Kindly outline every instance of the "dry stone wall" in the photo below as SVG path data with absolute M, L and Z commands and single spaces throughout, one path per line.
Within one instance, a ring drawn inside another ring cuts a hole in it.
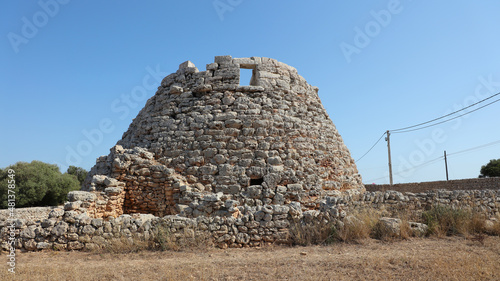
M 208 237 L 219 247 L 246 247 L 263 245 L 269 243 L 290 243 L 289 232 L 294 223 L 304 224 L 319 220 L 334 221 L 346 219 L 347 214 L 355 209 L 370 208 L 383 208 L 390 211 L 405 210 L 420 212 L 434 205 L 443 205 L 455 208 L 473 209 L 489 217 L 498 217 L 500 213 L 500 190 L 458 190 L 452 191 L 436 190 L 419 193 L 403 193 L 396 191 L 385 191 L 367 192 L 361 195 L 328 196 L 319 201 L 319 209 L 313 210 L 297 202 L 281 205 L 245 206 L 236 218 L 227 212 L 223 215 L 201 216 L 188 218 L 182 214 L 159 217 L 149 214 L 126 214 L 113 218 L 92 218 L 83 207 L 73 209 L 72 202 L 68 202 L 64 208 L 53 208 L 45 218 L 35 219 L 17 219 L 12 221 L 0 220 L 1 249 L 9 250 L 8 238 L 12 229 L 15 234 L 15 248 L 29 251 L 45 249 L 90 250 L 108 246 L 114 239 L 137 239 L 148 240 L 158 233 L 159 228 L 167 231 L 171 237 L 194 239 L 198 237 Z M 221 196 L 212 198 L 213 206 L 230 204 Z M 69 196 L 81 202 L 91 202 L 81 200 L 80 194 L 74 194 Z
M 394 184 L 392 185 L 387 184 L 377 185 L 374 184 L 370 185 L 365 185 L 367 191 L 378 191 L 393 190 L 403 192 L 423 192 L 433 190 L 443 189 L 448 190 L 488 190 L 486 189 L 496 190 L 500 189 L 500 177 L 494 177 L 492 178 L 477 178 L 456 180 L 413 183 Z
M 413 212 L 421 212 L 429 209 L 434 205 L 438 205 L 449 206 L 458 209 L 469 209 L 483 214 L 489 217 L 499 217 L 500 213 L 500 190 L 449 190 L 440 189 L 436 190 L 431 190 L 417 193 L 407 192 L 401 192 L 392 190 L 386 191 L 367 191 L 361 196 L 359 201 L 353 202 L 352 206 L 356 207 L 383 208 L 389 210 L 407 210 Z
M 241 210 L 235 207 L 274 205 L 283 205 L 298 202 L 310 209 L 319 209 L 319 201 L 326 196 L 338 195 L 343 192 L 358 193 L 365 191 L 356 166 L 334 125 L 322 105 L 318 95 L 318 88 L 310 85 L 297 72 L 294 68 L 270 58 L 233 58 L 229 56 L 219 56 L 201 72 L 189 61 L 181 64 L 178 71 L 164 78 L 156 93 L 146 104 L 108 156 L 100 157 L 86 179 L 83 190 L 93 192 L 102 197 L 90 212 L 92 217 L 115 217 L 121 214 L 146 213 L 162 216 L 172 214 L 182 214 L 187 217 L 219 215 L 229 211 L 236 218 Z M 240 68 L 252 69 L 253 76 L 249 85 L 240 85 Z M 218 206 L 216 198 L 223 198 L 224 204 Z M 111 189 L 114 195 L 108 194 Z
M 16 208 L 15 212 L 15 216 L 17 219 L 34 220 L 34 221 L 41 220 L 48 217 L 48 214 L 54 209 L 59 207 L 29 207 L 27 208 Z M 5 221 L 9 219 L 10 217 L 11 211 L 8 209 L 1 209 L 0 212 L 0 221 Z

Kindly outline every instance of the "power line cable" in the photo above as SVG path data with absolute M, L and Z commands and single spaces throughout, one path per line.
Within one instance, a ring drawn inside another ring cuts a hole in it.
M 500 91 L 499 93 L 493 95 L 477 102 L 470 105 L 461 109 L 445 115 L 428 121 L 411 126 L 406 127 L 393 130 L 389 130 L 394 132 L 399 131 L 405 130 L 423 125 L 433 122 L 452 115 L 459 112 L 474 106 L 485 101 L 494 97 L 498 95 L 500 95 Z
M 380 138 L 376 141 L 374 145 L 372 145 L 372 147 L 364 154 L 357 160 L 355 162 L 357 163 L 359 161 L 369 153 L 380 141 L 384 136 L 386 133 L 385 131 Z
M 444 156 L 440 156 L 440 157 L 433 159 L 416 166 L 406 169 L 395 174 L 393 175 L 397 176 L 401 175 L 401 174 L 409 171 L 415 169 L 421 168 L 435 162 L 439 160 L 444 159 Z M 367 181 L 370 182 L 375 181 L 380 179 L 384 179 L 388 176 L 383 176 L 385 177 L 382 177 Z
M 415 128 L 423 125 L 428 124 L 433 122 L 455 114 L 469 108 L 481 103 L 496 96 L 500 95 L 500 92 L 490 96 L 484 99 L 470 105 L 459 110 L 453 112 L 431 120 L 411 126 L 405 127 L 384 132 L 381 136 L 370 149 L 357 160 L 355 162 L 357 163 L 367 155 L 380 141 L 384 136 L 390 132 L 397 133 L 403 133 L 410 132 L 427 128 L 451 121 L 460 117 L 467 115 L 497 102 L 500 101 L 500 99 L 494 101 L 473 110 L 465 113 L 443 121 L 425 126 L 419 128 Z M 494 144 L 497 142 L 486 144 L 486 145 L 458 152 L 451 154 L 449 154 L 450 156 L 456 154 L 476 149 Z M 439 159 L 444 158 L 445 157 L 440 157 L 440 158 L 432 160 L 421 165 L 416 167 L 411 168 L 414 169 L 420 167 L 423 165 Z M 404 171 L 403 171 L 395 175 L 398 175 Z M 415 129 L 410 129 L 414 127 Z
M 498 140 L 496 141 L 482 145 L 471 148 L 456 152 L 448 154 L 447 156 L 454 156 L 454 155 L 463 153 L 471 151 L 478 149 L 479 149 L 490 146 L 500 143 L 500 140 Z
M 466 149 L 452 153 L 448 153 L 447 156 L 448 158 L 455 155 L 479 149 L 498 144 L 500 144 L 500 140 L 498 140 L 489 143 L 474 147 Z M 421 168 L 439 160 L 441 160 L 445 157 L 441 156 L 439 157 L 434 159 L 426 162 L 417 166 L 398 172 L 398 173 L 394 175 L 397 176 L 405 172 L 415 169 Z M 388 176 L 386 176 L 370 180 L 366 182 L 371 182 L 386 178 Z
M 387 178 L 389 176 L 385 176 L 383 177 L 382 177 L 374 179 L 367 181 L 368 182 L 373 182 L 378 180 Z
M 403 133 L 415 131 L 430 127 L 438 125 L 443 123 L 448 122 L 463 116 L 467 115 L 485 107 L 497 102 L 500 101 L 500 99 L 499 99 L 492 102 L 475 109 L 471 111 L 460 115 L 443 121 L 429 125 L 422 127 L 414 129 L 409 130 L 399 131 L 393 132 L 396 133 Z
M 435 162 L 439 160 L 444 159 L 444 156 L 440 156 L 440 157 L 434 159 L 421 164 L 414 167 L 409 168 L 405 170 L 401 171 L 395 175 L 399 175 L 405 172 L 415 169 L 421 168 Z

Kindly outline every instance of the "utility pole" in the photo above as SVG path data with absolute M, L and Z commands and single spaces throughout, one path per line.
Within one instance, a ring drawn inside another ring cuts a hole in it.
M 385 140 L 387 141 L 388 151 L 388 159 L 389 169 L 390 185 L 393 185 L 392 167 L 391 159 L 390 142 L 390 132 L 388 129 L 386 133 L 387 135 L 387 136 Z
M 447 182 L 449 180 L 448 173 L 447 159 L 447 155 L 445 150 L 444 152 L 445 167 L 446 171 L 446 178 Z

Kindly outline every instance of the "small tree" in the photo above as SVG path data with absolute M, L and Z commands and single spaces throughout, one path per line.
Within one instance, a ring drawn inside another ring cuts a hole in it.
M 500 177 L 500 159 L 495 159 L 497 160 L 492 159 L 494 160 L 490 160 L 490 161 L 487 165 L 483 165 L 481 168 L 479 177 L 481 178 L 486 177 Z
M 68 174 L 62 174 L 57 166 L 38 161 L 32 161 L 31 163 L 19 162 L 0 171 L 0 208 L 7 208 L 8 180 L 13 179 L 8 177 L 9 168 L 15 171 L 14 177 L 15 181 L 15 197 L 16 207 L 53 206 L 55 206 L 64 202 L 69 191 L 78 190 L 80 186 L 79 182 L 75 176 Z
M 69 166 L 66 172 L 68 174 L 76 176 L 76 177 L 80 183 L 80 185 L 82 185 L 86 177 L 88 172 L 84 169 L 80 167 L 73 166 Z

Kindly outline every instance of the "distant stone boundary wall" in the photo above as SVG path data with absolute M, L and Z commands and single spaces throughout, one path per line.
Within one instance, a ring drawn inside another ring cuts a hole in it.
M 194 238 L 198 236 L 210 237 L 219 248 L 258 246 L 268 243 L 290 243 L 289 231 L 295 223 L 303 224 L 321 220 L 334 222 L 343 219 L 356 209 L 371 208 L 379 208 L 389 210 L 409 210 L 420 212 L 434 205 L 444 205 L 456 208 L 472 209 L 491 217 L 500 216 L 500 190 L 457 190 L 451 191 L 439 190 L 417 193 L 390 191 L 366 192 L 362 194 L 338 196 L 328 196 L 319 201 L 318 210 L 310 210 L 304 205 L 295 201 L 285 205 L 271 205 L 239 207 L 239 215 L 235 217 L 229 212 L 224 216 L 202 216 L 189 218 L 178 215 L 170 215 L 162 217 L 141 214 L 123 215 L 116 218 L 90 218 L 85 208 L 72 209 L 65 206 L 67 210 L 56 208 L 52 209 L 46 218 L 36 220 L 19 218 L 13 221 L 0 221 L 1 250 L 8 250 L 10 246 L 8 237 L 15 232 L 15 241 L 13 245 L 18 249 L 29 251 L 45 249 L 76 250 L 89 250 L 105 247 L 114 239 L 149 239 L 160 231 L 166 231 L 173 237 Z M 217 203 L 224 204 L 219 197 Z
M 15 211 L 15 218 L 17 219 L 34 220 L 34 221 L 41 220 L 48 217 L 49 213 L 54 209 L 59 207 L 32 207 L 28 208 L 16 208 Z M 8 209 L 0 209 L 0 221 L 4 221 L 8 219 L 9 219 L 10 214 L 10 210 Z
M 500 189 L 500 177 L 493 178 L 478 178 L 457 180 L 441 181 L 426 182 L 414 183 L 396 184 L 392 185 L 387 184 L 379 185 L 374 185 L 366 184 L 365 187 L 367 191 L 381 191 L 392 190 L 402 192 L 425 192 L 425 191 L 442 189 L 449 190 L 496 190 Z

